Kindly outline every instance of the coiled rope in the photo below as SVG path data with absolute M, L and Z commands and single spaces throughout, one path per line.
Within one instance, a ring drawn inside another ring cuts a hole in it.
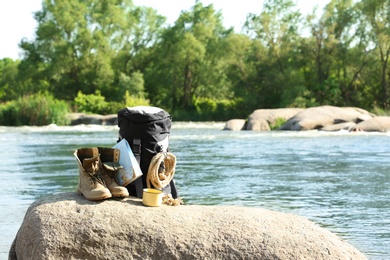
M 162 189 L 166 187 L 170 182 L 173 178 L 175 171 L 176 162 L 176 158 L 173 154 L 168 152 L 164 153 L 165 152 L 160 152 L 155 155 L 152 159 L 149 167 L 146 180 L 147 186 L 149 188 L 153 187 L 158 189 Z M 160 167 L 162 161 L 164 167 Z

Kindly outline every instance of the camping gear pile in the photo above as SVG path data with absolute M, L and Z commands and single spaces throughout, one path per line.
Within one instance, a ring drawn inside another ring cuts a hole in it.
M 156 203 L 149 197 L 145 199 L 154 203 L 143 203 L 148 206 L 158 206 L 162 203 L 176 206 L 184 203 L 178 196 L 177 190 L 173 179 L 176 165 L 176 157 L 169 150 L 169 137 L 172 119 L 170 115 L 161 108 L 145 106 L 123 108 L 118 113 L 119 137 L 116 145 L 111 148 L 102 147 L 84 148 L 77 149 L 74 153 L 79 169 L 79 181 L 77 191 L 87 199 L 93 201 L 104 200 L 112 197 L 121 198 L 131 196 L 143 198 L 146 190 L 149 196 L 156 196 L 151 194 L 158 194 Z

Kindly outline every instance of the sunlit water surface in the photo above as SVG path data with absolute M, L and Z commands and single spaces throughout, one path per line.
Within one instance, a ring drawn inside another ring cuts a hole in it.
M 389 198 L 390 186 L 390 133 L 376 133 L 320 132 L 316 131 L 298 132 L 258 132 L 244 131 L 240 132 L 222 131 L 223 123 L 179 123 L 173 123 L 170 141 L 170 151 L 177 156 L 177 165 L 175 179 L 180 195 L 187 204 L 220 205 L 232 205 L 264 208 L 304 216 L 325 228 L 340 236 L 362 252 L 370 259 L 390 259 L 390 202 Z M 117 140 L 118 127 L 112 126 L 84 126 L 62 127 L 51 125 L 44 127 L 0 127 L 0 153 L 2 160 L 0 167 L 1 200 L 0 205 L 0 259 L 7 259 L 10 246 L 23 220 L 24 215 L 29 205 L 38 198 L 59 192 L 74 191 L 78 180 L 78 172 L 73 153 L 77 148 L 100 146 L 113 147 Z

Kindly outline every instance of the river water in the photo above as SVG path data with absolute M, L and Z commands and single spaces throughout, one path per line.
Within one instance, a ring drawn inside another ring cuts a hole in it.
M 222 131 L 223 123 L 185 123 L 175 122 L 172 127 L 170 142 L 170 151 L 177 156 L 177 166 L 175 178 L 180 195 L 187 204 L 220 205 L 232 205 L 264 208 L 303 216 L 338 235 L 365 254 L 370 259 L 390 259 L 390 133 L 363 133 L 306 131 L 302 132 L 260 132 L 244 131 L 240 132 Z M 73 155 L 74 149 L 100 146 L 111 147 L 116 144 L 118 130 L 117 126 L 79 126 L 59 127 L 51 125 L 43 127 L 0 127 L 0 155 L 2 159 L 0 167 L 0 194 L 2 199 L 0 203 L 0 259 L 7 259 L 10 246 L 22 222 L 28 206 L 38 198 L 60 192 L 74 191 L 78 181 L 77 165 Z

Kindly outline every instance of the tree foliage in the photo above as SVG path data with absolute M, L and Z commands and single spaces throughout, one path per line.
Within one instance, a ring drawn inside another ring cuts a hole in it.
M 25 72 L 30 70 L 38 64 L 42 64 L 40 70 L 34 70 L 36 77 L 47 81 L 50 85 L 50 90 L 54 92 L 58 98 L 71 99 L 80 91 L 87 94 L 91 94 L 98 90 L 109 99 L 122 99 L 115 93 L 126 92 L 120 88 L 124 84 L 119 84 L 122 73 L 131 74 L 138 65 L 136 59 L 132 60 L 133 55 L 144 53 L 157 37 L 158 30 L 165 19 L 156 14 L 153 10 L 134 6 L 130 0 L 88 0 L 84 1 L 72 0 L 45 0 L 41 11 L 36 13 L 35 17 L 39 25 L 36 32 L 36 39 L 32 42 L 22 41 L 21 46 L 24 51 L 24 57 L 21 68 Z
M 44 0 L 40 11 L 35 14 L 38 25 L 35 38 L 31 41 L 24 39 L 20 42 L 24 58 L 16 61 L 9 59 L 0 60 L 0 99 L 5 102 L 36 93 L 51 93 L 55 98 L 70 101 L 75 109 L 115 113 L 120 106 L 151 105 L 163 107 L 182 119 L 205 120 L 224 120 L 229 117 L 244 117 L 254 109 L 285 107 L 308 107 L 318 105 L 358 106 L 367 109 L 387 109 L 390 103 L 390 71 L 389 67 L 390 49 L 390 2 L 383 0 L 329 0 L 323 10 L 316 10 L 305 16 L 300 13 L 293 0 L 265 0 L 262 12 L 248 14 L 243 33 L 237 33 L 231 28 L 224 28 L 222 14 L 211 5 L 204 6 L 200 1 L 196 1 L 193 7 L 182 12 L 173 25 L 165 25 L 165 18 L 152 9 L 133 5 L 132 0 Z M 87 100 L 95 103 L 87 106 Z
M 278 107 L 282 105 L 289 106 L 294 100 L 296 96 L 302 94 L 302 76 L 298 73 L 300 65 L 300 58 L 298 54 L 301 15 L 295 8 L 295 4 L 290 0 L 265 0 L 263 11 L 260 15 L 253 14 L 249 16 L 247 21 L 246 26 L 253 39 L 253 52 L 248 56 L 253 62 L 254 72 L 251 85 L 255 86 L 255 89 L 249 91 L 248 95 L 256 95 L 253 105 L 260 101 L 261 106 L 266 107 Z
M 372 47 L 376 57 L 375 64 L 371 66 L 377 68 L 379 72 L 378 75 L 372 74 L 375 78 L 374 82 L 372 82 L 374 88 L 376 89 L 375 98 L 381 107 L 388 108 L 390 104 L 389 96 L 390 94 L 390 70 L 389 66 L 390 50 L 390 2 L 385 0 L 365 0 L 358 3 L 362 16 L 361 18 L 365 20 L 365 29 L 364 33 L 366 42 L 368 49 Z
M 198 1 L 191 11 L 182 12 L 180 16 L 173 26 L 166 29 L 163 34 L 160 41 L 155 47 L 153 66 L 147 70 L 146 75 L 147 86 L 152 102 L 159 105 L 167 105 L 171 108 L 192 109 L 196 98 L 201 97 L 208 97 L 212 96 L 219 99 L 224 98 L 228 95 L 228 88 L 224 73 L 226 52 L 224 52 L 224 40 L 231 30 L 226 30 L 222 25 L 222 21 L 221 14 L 216 12 L 211 4 L 205 7 Z

